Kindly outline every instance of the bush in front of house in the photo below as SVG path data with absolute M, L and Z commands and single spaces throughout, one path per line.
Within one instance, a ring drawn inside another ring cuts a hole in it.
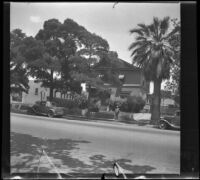
M 72 115 L 81 116 L 82 113 L 80 108 L 71 108 L 73 109 L 68 109 L 67 114 Z
M 145 101 L 141 96 L 135 96 L 137 97 L 132 97 L 132 99 L 130 98 L 129 97 L 129 101 L 133 99 L 134 103 L 135 101 L 135 106 L 133 110 L 133 112 L 138 113 L 144 108 L 146 102 Z
M 89 111 L 92 112 L 99 112 L 99 108 L 93 104 L 89 107 Z
M 114 111 L 116 106 L 118 105 L 120 107 L 120 111 L 124 112 L 137 113 L 138 113 L 144 108 L 145 104 L 145 100 L 141 99 L 143 98 L 139 96 L 128 96 L 126 101 L 110 101 L 110 110 Z
M 56 103 L 58 105 L 56 106 L 63 107 L 69 109 L 70 109 L 74 108 L 78 106 L 76 102 L 76 101 L 69 99 L 54 98 L 53 99 L 52 101 Z
M 79 107 L 81 109 L 87 109 L 88 107 L 88 100 L 86 96 L 84 95 L 79 95 L 77 94 L 74 98 L 75 103 L 76 101 L 77 107 Z

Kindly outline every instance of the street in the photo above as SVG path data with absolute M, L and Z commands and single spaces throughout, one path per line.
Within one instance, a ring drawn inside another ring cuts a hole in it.
M 30 116 L 11 113 L 11 172 L 36 172 L 41 151 L 40 147 L 42 146 L 51 160 L 59 170 L 59 172 L 70 173 L 107 173 L 112 172 L 112 166 L 115 161 L 124 169 L 126 173 L 138 173 L 143 174 L 148 173 L 175 174 L 179 174 L 180 168 L 180 131 L 162 130 L 149 127 L 144 127 L 114 122 L 95 122 L 72 120 L 68 120 L 60 118 L 52 118 L 36 116 Z M 46 159 L 41 157 L 40 172 L 55 172 Z

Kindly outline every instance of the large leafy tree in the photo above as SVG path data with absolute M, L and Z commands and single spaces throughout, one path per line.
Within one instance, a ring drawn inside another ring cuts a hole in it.
M 74 65 L 73 59 L 77 59 L 78 55 L 77 56 L 77 51 L 81 49 L 84 45 L 83 36 L 87 31 L 89 33 L 85 28 L 77 23 L 71 19 L 66 19 L 62 25 L 60 26 L 59 33 L 60 37 L 62 40 L 62 49 L 61 54 L 62 52 L 61 63 L 61 78 L 60 82 L 62 91 L 62 93 L 66 93 L 68 90 L 79 93 L 81 92 L 81 88 L 80 83 L 78 80 L 73 77 L 72 69 L 71 68 L 72 64 Z
M 170 66 L 174 61 L 174 57 L 175 52 L 179 50 L 175 48 L 171 45 L 170 40 L 174 35 L 179 32 L 180 27 L 178 26 L 170 31 L 170 18 L 166 17 L 161 20 L 155 17 L 153 19 L 153 23 L 149 25 L 142 24 L 138 24 L 138 27 L 131 30 L 130 31 L 131 34 L 136 34 L 136 40 L 131 44 L 129 48 L 132 52 L 131 56 L 133 57 L 133 63 L 137 65 L 143 69 L 144 75 L 147 80 L 154 82 L 154 90 L 152 102 L 151 121 L 152 124 L 156 124 L 160 117 L 160 108 L 161 96 L 160 92 L 162 80 L 169 78 L 170 74 Z
M 100 80 L 97 75 L 93 69 L 93 66 L 99 61 L 101 52 L 107 52 L 109 49 L 109 45 L 107 41 L 101 37 L 95 34 L 88 31 L 85 27 L 81 26 L 72 20 L 70 19 L 66 19 L 61 27 L 61 35 L 64 41 L 62 42 L 65 44 L 64 49 L 65 49 L 64 54 L 65 54 L 63 59 L 62 68 L 62 75 L 65 85 L 71 90 L 78 90 L 80 93 L 80 88 L 78 88 L 78 83 L 80 87 L 80 83 L 85 82 L 90 86 L 95 86 L 96 88 L 99 84 Z
M 10 34 L 10 85 L 11 93 L 15 93 L 24 92 L 28 93 L 29 86 L 28 83 L 28 74 L 26 66 L 26 62 L 24 58 L 21 54 L 19 50 L 21 48 L 22 44 L 22 42 L 26 37 L 25 33 L 21 32 L 23 31 L 19 29 L 14 29 Z
M 19 49 L 18 50 L 26 62 L 26 68 L 28 71 L 28 75 L 32 77 L 36 78 L 36 82 L 42 82 L 42 86 L 50 88 L 50 98 L 53 98 L 53 89 L 54 91 L 56 84 L 57 86 L 56 79 L 57 81 L 56 73 L 58 74 L 60 70 L 59 55 L 60 42 L 57 37 L 57 30 L 60 22 L 55 19 L 52 19 L 48 21 L 45 21 L 43 29 L 39 31 L 35 38 L 33 37 L 28 37 L 24 38 Z
M 53 97 L 53 90 L 57 90 L 64 94 L 69 90 L 72 91 L 77 91 L 79 94 L 81 90 L 80 83 L 84 81 L 91 82 L 89 81 L 94 81 L 93 73 L 87 69 L 91 70 L 90 69 L 91 65 L 97 62 L 98 58 L 97 56 L 100 51 L 105 51 L 109 49 L 109 46 L 106 40 L 95 34 L 93 34 L 88 31 L 82 26 L 77 23 L 71 19 L 66 19 L 64 23 L 60 23 L 57 19 L 51 19 L 44 22 L 43 28 L 38 33 L 35 38 L 40 44 L 43 44 L 43 56 L 41 60 L 40 58 L 34 59 L 31 63 L 29 60 L 29 66 L 31 70 L 31 75 L 35 77 L 40 81 L 42 81 L 44 87 L 50 87 L 50 99 L 54 98 Z M 73 68 L 70 66 L 76 64 L 78 68 Z M 59 75 L 59 78 L 55 75 Z
M 36 82 L 42 82 L 42 86 L 47 87 L 50 89 L 50 101 L 53 97 L 53 92 L 57 87 L 58 86 L 57 77 L 59 75 L 61 67 L 60 61 L 61 55 L 60 50 L 62 45 L 60 40 L 59 39 L 59 29 L 61 25 L 61 23 L 56 19 L 51 19 L 44 22 L 43 29 L 39 30 L 39 31 L 35 37 L 35 40 L 31 39 L 27 41 L 28 45 L 27 51 L 32 53 L 34 48 L 38 50 L 37 52 L 36 52 L 39 57 L 35 57 L 31 59 L 28 56 L 29 61 L 30 75 L 36 78 Z M 35 47 L 30 47 L 32 46 L 28 43 L 34 43 Z

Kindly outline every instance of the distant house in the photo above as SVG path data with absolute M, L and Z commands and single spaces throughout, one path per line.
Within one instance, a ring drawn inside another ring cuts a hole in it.
M 49 88 L 45 88 L 40 85 L 42 84 L 41 82 L 37 83 L 33 81 L 35 80 L 29 80 L 29 90 L 27 94 L 23 92 L 19 93 L 12 93 L 10 96 L 10 101 L 12 102 L 16 102 L 29 103 L 33 104 L 37 101 L 46 101 L 48 96 L 49 96 L 50 92 Z M 69 94 L 63 96 L 60 92 L 56 92 L 54 89 L 54 97 L 69 99 L 71 98 L 71 95 Z
M 114 85 L 115 84 L 109 83 L 111 84 L 105 83 L 104 85 L 111 89 L 111 99 L 125 98 L 130 95 L 131 96 L 140 96 L 144 99 L 146 100 L 147 95 L 149 92 L 149 82 L 146 81 L 140 68 L 136 67 L 129 63 L 123 60 L 116 57 L 115 63 L 114 61 L 115 67 L 109 64 L 103 64 L 99 63 L 95 68 L 96 71 L 99 72 L 99 75 L 103 74 L 107 71 L 111 69 L 118 73 L 118 75 L 117 73 L 118 78 L 122 80 L 122 86 L 119 88 Z
M 172 99 L 173 95 L 172 97 L 172 92 L 170 91 L 165 90 L 161 90 L 161 106 L 162 106 L 166 107 L 171 105 L 174 106 L 175 104 L 175 102 L 173 98 Z
M 175 103 L 174 99 L 168 98 L 162 98 L 161 101 L 161 106 L 164 106 L 175 105 Z

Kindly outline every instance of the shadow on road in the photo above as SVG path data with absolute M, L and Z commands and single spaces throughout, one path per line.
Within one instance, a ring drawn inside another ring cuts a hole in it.
M 88 173 L 86 174 L 93 173 L 112 173 L 113 171 L 112 167 L 114 162 L 118 162 L 122 168 L 128 171 L 126 172 L 134 173 L 143 174 L 153 170 L 154 168 L 150 166 L 146 166 L 132 165 L 132 161 L 128 159 L 106 159 L 106 156 L 98 154 L 89 157 L 90 164 L 86 163 L 82 161 L 77 158 L 72 158 L 70 153 L 74 150 L 78 150 L 80 149 L 78 145 L 82 143 L 90 143 L 89 141 L 65 139 L 48 139 L 44 140 L 44 139 L 25 134 L 13 133 L 12 131 L 11 136 L 11 153 L 10 151 L 11 159 L 11 173 L 36 173 L 38 169 L 38 164 L 41 153 L 41 146 L 44 148 L 47 154 L 52 161 L 59 170 L 60 171 L 68 173 Z M 38 172 L 45 173 L 55 173 L 55 171 L 52 167 L 47 161 L 43 160 L 40 166 L 40 171 Z

